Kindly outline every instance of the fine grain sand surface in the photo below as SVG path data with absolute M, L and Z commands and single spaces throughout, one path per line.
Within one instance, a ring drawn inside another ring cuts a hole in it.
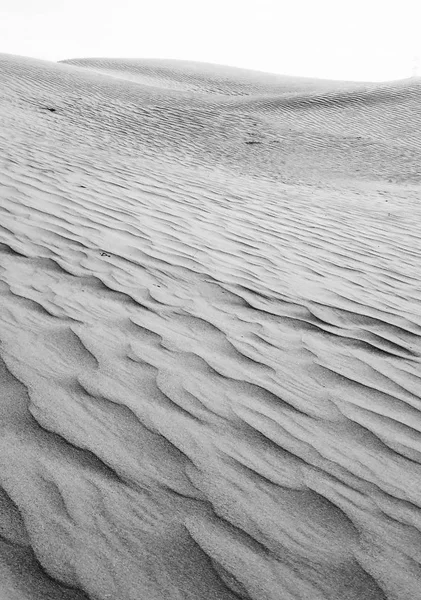
M 0 54 L 0 600 L 418 600 L 421 596 L 421 84 L 417 78 L 386 84 L 331 82 L 269 75 L 225 67 L 176 61 L 87 59 L 55 63 Z

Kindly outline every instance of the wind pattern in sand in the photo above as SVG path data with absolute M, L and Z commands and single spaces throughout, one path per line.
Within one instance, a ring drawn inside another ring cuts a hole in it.
M 421 598 L 421 81 L 415 78 L 390 84 L 356 84 L 282 77 L 198 64 L 166 61 L 79 60 L 58 64 L 0 54 L 0 595 L 7 600 L 165 600 L 404 600 Z

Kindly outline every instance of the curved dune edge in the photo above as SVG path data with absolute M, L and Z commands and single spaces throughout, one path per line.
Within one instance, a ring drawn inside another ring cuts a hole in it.
M 312 600 L 415 599 L 420 590 L 421 420 L 420 208 L 419 195 L 420 84 L 417 80 L 365 88 L 278 94 L 276 86 L 231 99 L 183 95 L 173 90 L 108 76 L 75 66 L 0 55 L 0 428 L 0 591 L 4 598 L 135 599 L 139 598 Z M 228 93 L 238 84 L 227 82 Z
M 301 77 L 285 76 L 233 67 L 182 60 L 94 58 L 62 60 L 59 64 L 66 64 L 83 68 L 146 85 L 180 91 L 200 93 L 204 95 L 237 96 L 247 96 L 268 93 L 286 94 L 327 90 L 355 88 L 363 84 Z

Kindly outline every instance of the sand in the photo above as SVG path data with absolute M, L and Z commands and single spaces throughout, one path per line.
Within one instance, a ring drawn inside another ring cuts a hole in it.
M 421 81 L 416 78 L 385 84 L 339 82 L 275 76 L 224 67 L 172 61 L 91 59 L 54 63 L 0 54 L 0 599 L 133 600 L 403 600 L 421 598 L 421 289 L 420 285 Z

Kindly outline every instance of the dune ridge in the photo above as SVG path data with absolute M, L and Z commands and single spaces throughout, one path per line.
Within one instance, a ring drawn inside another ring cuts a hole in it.
M 86 59 L 75 59 L 60 61 L 61 64 L 67 64 L 80 67 L 147 85 L 203 94 L 203 96 L 216 94 L 220 96 L 247 96 L 266 93 L 272 93 L 283 94 L 304 91 L 314 91 L 322 89 L 335 89 L 339 86 L 344 88 L 357 86 L 354 82 L 340 82 L 328 80 L 278 75 L 228 66 L 179 60 L 147 59 L 123 59 L 90 58 Z
M 270 79 L 231 71 L 147 61 L 119 65 L 125 77 L 114 76 L 107 61 L 69 61 L 57 64 L 0 54 L 0 379 L 1 385 L 0 488 L 0 590 L 5 598 L 35 598 L 259 600 L 405 600 L 420 597 L 421 431 L 420 195 L 420 84 L 417 79 L 387 84 L 330 84 Z

